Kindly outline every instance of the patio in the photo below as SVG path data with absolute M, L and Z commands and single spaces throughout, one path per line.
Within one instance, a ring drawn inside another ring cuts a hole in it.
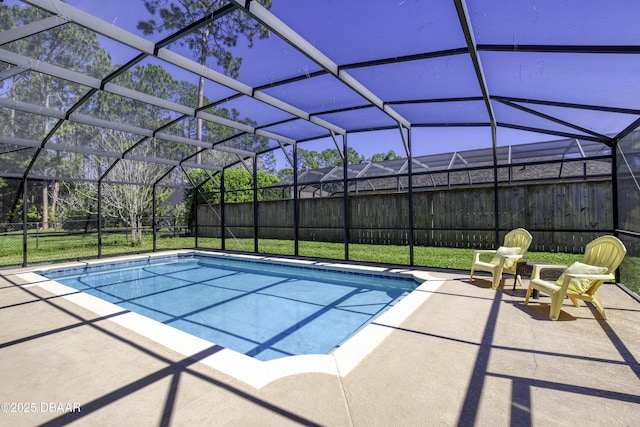
M 256 389 L 192 359 L 185 358 L 104 318 L 50 294 L 36 286 L 22 287 L 15 269 L 0 272 L 0 321 L 3 325 L 0 348 L 1 402 L 15 403 L 14 410 L 33 404 L 33 413 L 7 413 L 5 403 L 0 419 L 3 425 L 129 425 L 135 420 L 135 425 L 329 425 L 333 426 L 410 425 L 636 425 L 640 411 L 640 309 L 637 302 L 614 284 L 604 285 L 600 292 L 609 318 L 603 322 L 592 306 L 573 307 L 567 300 L 558 322 L 548 321 L 548 297 L 524 307 L 524 287 L 512 288 L 512 277 L 496 293 L 485 279 L 469 284 L 467 272 L 438 272 L 446 281 L 428 300 L 348 375 L 304 374 L 290 376 Z M 204 352 L 203 357 L 220 350 L 215 346 Z M 79 403 L 79 411 L 67 411 Z

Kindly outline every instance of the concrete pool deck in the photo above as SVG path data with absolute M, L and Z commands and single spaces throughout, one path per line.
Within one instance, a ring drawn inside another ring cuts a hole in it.
M 558 322 L 548 321 L 549 297 L 523 306 L 525 288 L 512 289 L 512 277 L 497 291 L 492 290 L 488 281 L 478 279 L 472 284 L 464 272 L 429 272 L 444 281 L 414 313 L 393 329 L 386 339 L 346 375 L 323 373 L 303 373 L 287 376 L 256 388 L 199 361 L 222 351 L 217 345 L 202 349 L 196 357 L 186 357 L 113 321 L 114 315 L 98 315 L 37 286 L 24 286 L 23 269 L 0 270 L 0 403 L 0 425 L 23 426 L 43 425 L 169 425 L 182 426 L 211 425 L 326 425 L 330 426 L 467 425 L 637 425 L 640 413 L 640 304 L 615 285 L 607 284 L 600 291 L 609 320 L 603 322 L 592 305 L 575 308 L 567 300 Z

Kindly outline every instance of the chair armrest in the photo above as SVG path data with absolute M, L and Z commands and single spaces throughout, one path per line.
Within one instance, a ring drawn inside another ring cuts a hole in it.
M 540 279 L 540 274 L 543 270 L 548 269 L 564 270 L 569 266 L 562 264 L 535 264 L 534 263 L 533 268 L 531 275 L 531 280 Z
M 500 262 L 500 263 L 503 267 L 508 259 L 512 261 L 507 267 L 504 268 L 514 268 L 513 266 L 521 259 L 525 256 L 522 254 L 515 254 L 513 255 L 505 255 L 501 257 Z
M 480 260 L 480 255 L 483 254 L 489 254 L 493 253 L 494 254 L 498 251 L 496 250 L 475 250 L 474 253 L 474 258 L 473 262 L 479 262 Z
M 559 291 L 563 296 L 567 292 L 569 285 L 573 279 L 580 279 L 599 280 L 603 281 L 610 280 L 615 280 L 615 275 L 611 274 L 567 274 L 564 278 L 562 285 Z
M 566 277 L 581 279 L 602 280 L 615 280 L 615 275 L 611 274 L 567 274 Z

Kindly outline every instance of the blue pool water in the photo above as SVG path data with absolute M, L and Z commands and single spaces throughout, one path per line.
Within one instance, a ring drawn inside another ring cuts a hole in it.
M 410 278 L 316 267 L 298 266 L 262 261 L 233 259 L 210 255 L 188 254 L 97 266 L 41 272 L 46 277 L 217 344 L 262 360 L 269 360 L 289 355 L 330 353 L 356 332 L 417 287 L 419 283 Z

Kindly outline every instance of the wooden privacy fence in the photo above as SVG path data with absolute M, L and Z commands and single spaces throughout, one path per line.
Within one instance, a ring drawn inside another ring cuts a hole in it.
M 598 236 L 613 231 L 612 193 L 611 180 L 600 180 L 500 186 L 497 193 L 497 213 L 499 218 L 500 240 L 508 230 L 519 227 L 527 228 L 535 236 L 530 250 L 582 253 L 584 245 Z M 414 215 L 414 244 L 420 246 L 459 247 L 481 248 L 494 246 L 495 212 L 493 186 L 460 188 L 441 190 L 422 190 L 413 193 Z M 350 195 L 348 199 L 349 223 L 348 234 L 350 243 L 409 245 L 409 194 L 404 192 Z M 309 199 L 299 199 L 298 223 L 300 240 L 344 242 L 344 200 L 342 196 Z M 294 200 L 279 200 L 258 202 L 258 237 L 266 239 L 294 239 Z M 253 202 L 225 204 L 225 237 L 254 238 L 254 211 Z M 199 205 L 198 210 L 199 236 L 221 237 L 220 205 Z

